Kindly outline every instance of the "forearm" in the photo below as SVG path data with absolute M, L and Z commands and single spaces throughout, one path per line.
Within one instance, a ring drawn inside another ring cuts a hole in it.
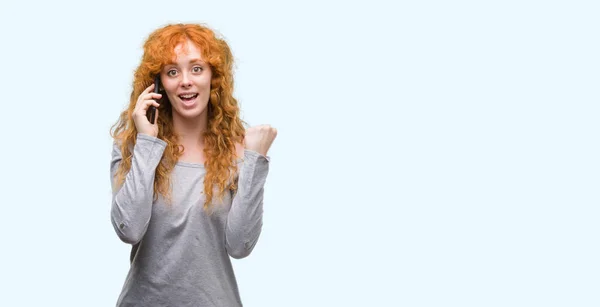
M 235 258 L 242 258 L 248 256 L 254 247 L 260 235 L 262 227 L 264 187 L 269 169 L 269 158 L 253 151 L 246 150 L 244 156 L 244 162 L 238 178 L 238 187 L 236 195 L 234 196 L 227 220 L 226 235 L 226 242 L 228 253 Z

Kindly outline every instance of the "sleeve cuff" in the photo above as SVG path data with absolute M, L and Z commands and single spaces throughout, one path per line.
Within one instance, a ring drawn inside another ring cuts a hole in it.
M 266 160 L 266 162 L 270 162 L 270 156 L 266 155 L 266 156 L 259 153 L 255 151 L 246 149 L 244 151 L 245 158 L 246 157 L 256 160 Z
M 140 139 L 149 141 L 155 143 L 164 147 L 166 147 L 167 143 L 164 141 L 156 137 L 151 136 L 146 134 L 138 133 L 137 135 L 137 139 L 140 140 Z

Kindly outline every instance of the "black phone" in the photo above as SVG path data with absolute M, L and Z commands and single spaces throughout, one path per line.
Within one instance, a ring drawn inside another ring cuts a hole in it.
M 150 106 L 146 114 L 148 119 L 151 124 L 153 124 L 155 123 L 156 111 L 156 107 L 154 106 Z M 160 82 L 160 75 L 156 75 L 154 81 L 154 93 L 158 93 L 159 92 Z

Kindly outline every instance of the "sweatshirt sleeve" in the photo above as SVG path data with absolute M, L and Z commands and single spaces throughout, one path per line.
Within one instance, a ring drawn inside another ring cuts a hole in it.
M 226 237 L 226 246 L 228 254 L 232 257 L 238 259 L 246 257 L 250 254 L 258 240 L 262 227 L 264 187 L 269 168 L 269 164 L 270 158 L 253 151 L 246 149 L 244 153 L 244 161 L 239 174 L 237 191 L 232 201 L 232 205 L 228 214 L 225 233 Z
M 161 159 L 166 146 L 166 142 L 157 138 L 143 134 L 138 134 L 136 142 L 133 148 L 133 153 L 131 163 L 131 167 L 125 178 L 123 184 L 117 187 L 115 180 L 115 175 L 122 159 L 122 155 L 116 141 L 113 145 L 112 157 L 110 167 L 112 190 L 111 221 L 116 233 L 123 242 L 131 244 L 136 244 L 143 238 L 150 220 L 152 210 L 153 194 L 153 187 L 155 175 L 155 171 Z

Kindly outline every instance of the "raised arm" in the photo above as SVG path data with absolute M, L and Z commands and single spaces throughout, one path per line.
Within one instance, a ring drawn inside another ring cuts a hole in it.
M 262 228 L 264 187 L 269 169 L 269 157 L 247 149 L 244 152 L 244 162 L 240 170 L 238 181 L 238 188 L 233 200 L 227 219 L 226 230 L 226 248 L 229 255 L 234 258 L 238 259 L 246 257 L 250 254 L 258 240 Z

